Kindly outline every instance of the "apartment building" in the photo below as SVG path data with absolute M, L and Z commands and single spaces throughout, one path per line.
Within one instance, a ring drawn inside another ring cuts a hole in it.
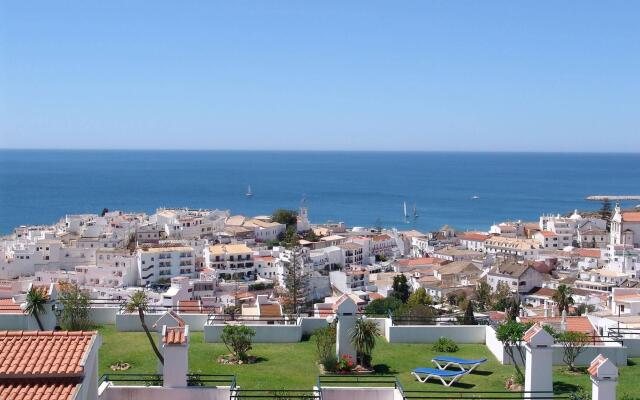
M 185 275 L 188 276 L 195 276 L 195 252 L 191 246 L 177 246 L 166 245 L 168 246 L 148 247 L 143 247 L 136 250 L 139 284 L 142 286 L 156 282 L 161 279 L 171 279 L 172 277 Z
M 256 273 L 256 269 L 253 257 L 253 251 L 244 244 L 219 244 L 209 246 L 206 251 L 207 267 L 214 269 L 218 279 L 231 280 L 251 280 L 255 279 Z

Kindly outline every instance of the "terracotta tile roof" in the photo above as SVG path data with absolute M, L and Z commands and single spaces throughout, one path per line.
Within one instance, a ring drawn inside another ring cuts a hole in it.
M 271 303 L 273 304 L 260 304 L 259 306 L 260 312 L 260 316 L 271 317 L 281 317 L 282 315 L 281 310 L 279 304 Z
M 527 343 L 530 343 L 531 339 L 539 332 L 543 329 L 541 325 L 540 324 L 536 324 L 526 331 L 523 337 L 523 341 Z
M 575 253 L 579 256 L 581 257 L 600 258 L 601 256 L 601 251 L 602 250 L 598 249 L 579 248 L 575 249 L 574 248 Z
M 548 238 L 554 237 L 557 235 L 553 232 L 549 231 L 544 230 L 546 231 L 541 231 L 539 232 L 543 237 Z
M 78 385 L 74 383 L 38 383 L 34 384 L 20 383 L 0 383 L 0 399 L 7 400 L 70 400 L 74 398 Z
M 382 234 L 380 235 L 375 236 L 371 239 L 374 241 L 384 241 L 389 240 L 392 238 L 388 235 L 386 234 Z
M 548 288 L 536 287 L 528 291 L 527 295 L 531 295 L 547 297 L 551 297 L 556 294 L 556 290 Z
M 640 222 L 640 212 L 623 212 L 622 214 L 622 218 L 623 222 Z
M 369 295 L 370 300 L 383 299 L 384 297 L 384 296 L 376 292 L 371 292 L 367 294 Z
M 42 375 L 49 377 L 73 377 L 82 376 L 84 370 L 83 361 L 85 354 L 89 349 L 93 338 L 98 334 L 94 331 L 86 332 L 81 331 L 73 332 L 62 331 L 58 332 L 46 331 L 0 331 L 0 379 L 29 376 Z
M 165 313 L 170 316 L 177 322 L 178 326 L 182 327 L 186 324 L 183 318 L 178 315 L 175 311 L 171 310 L 170 310 Z M 153 324 L 152 328 L 156 329 L 158 326 L 158 322 L 157 322 Z
M 16 303 L 11 299 L 0 299 L 0 314 L 24 314 L 24 312 L 21 307 L 20 304 Z
M 178 302 L 178 310 L 179 312 L 190 313 L 201 313 L 202 311 L 200 300 L 182 300 Z
M 449 263 L 450 261 L 439 258 L 429 257 L 421 257 L 423 258 L 402 259 L 395 262 L 401 266 L 411 267 L 411 266 L 434 265 L 441 265 Z
M 591 376 L 596 377 L 597 375 L 598 369 L 599 369 L 601 365 L 605 363 L 607 359 L 601 354 L 599 354 L 591 363 L 589 369 L 588 367 L 588 372 Z
M 567 324 L 566 329 L 567 331 L 582 332 L 592 336 L 596 336 L 596 333 L 592 325 L 587 317 L 581 316 L 569 316 L 565 319 Z M 539 322 L 552 324 L 557 325 L 561 323 L 562 317 L 549 317 L 540 316 L 536 317 L 527 317 L 521 318 L 521 322 L 532 322 L 536 323 Z
M 179 344 L 183 344 L 187 343 L 188 327 L 166 327 L 163 337 L 163 343 L 171 345 Z
M 466 232 L 462 233 L 457 233 L 456 236 L 457 237 L 462 240 L 475 241 L 480 241 L 484 242 L 487 239 L 491 237 L 491 235 L 477 232 Z

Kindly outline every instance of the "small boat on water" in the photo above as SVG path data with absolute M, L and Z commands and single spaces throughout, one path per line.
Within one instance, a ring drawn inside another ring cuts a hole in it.
M 471 197 L 472 200 L 476 200 L 481 198 L 480 197 L 476 195 L 475 195 Z
M 407 211 L 407 205 L 405 200 L 403 203 L 403 214 L 405 223 L 409 223 L 409 217 Z
M 416 204 L 414 202 L 413 211 L 413 217 L 414 221 L 419 217 L 419 213 L 418 215 Z
M 253 195 L 251 188 L 250 184 L 249 186 L 248 184 L 248 188 L 246 193 L 245 194 L 246 197 L 252 197 Z

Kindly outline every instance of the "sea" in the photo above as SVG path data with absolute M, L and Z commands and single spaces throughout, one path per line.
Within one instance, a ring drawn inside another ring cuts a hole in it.
M 102 209 L 153 212 L 159 207 L 186 207 L 200 209 L 228 209 L 233 214 L 266 215 L 279 208 L 297 208 L 305 203 L 312 223 L 343 222 L 350 226 L 381 226 L 401 229 L 434 230 L 445 224 L 461 230 L 488 230 L 492 224 L 507 220 L 536 221 L 542 213 L 563 214 L 576 210 L 596 210 L 601 204 L 584 199 L 589 195 L 640 194 L 640 154 L 530 153 L 407 152 L 224 151 L 43 150 L 0 150 L 0 233 L 6 234 L 19 225 L 55 223 L 66 214 L 99 213 Z M 250 184 L 253 197 L 245 196 Z M 410 218 L 404 218 L 404 203 Z M 638 205 L 631 202 L 623 205 L 630 207 Z

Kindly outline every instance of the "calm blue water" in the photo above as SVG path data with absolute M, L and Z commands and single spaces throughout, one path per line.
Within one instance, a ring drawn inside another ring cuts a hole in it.
M 507 219 L 535 220 L 541 212 L 564 213 L 574 208 L 595 209 L 600 205 L 583 200 L 588 194 L 640 194 L 640 154 L 434 153 L 330 152 L 162 151 L 42 151 L 0 150 L 0 232 L 7 233 L 14 227 L 23 224 L 53 223 L 66 213 L 99 213 L 103 208 L 152 212 L 158 206 L 231 209 L 233 213 L 268 214 L 277 207 L 297 207 L 306 193 L 312 222 L 343 221 L 350 225 L 373 225 L 379 217 L 384 225 L 404 228 L 433 229 L 447 223 L 458 228 L 487 229 L 491 223 Z M 420 216 L 416 223 L 402 223 L 402 201 L 407 201 L 409 212 L 416 203 Z M 249 183 L 255 195 L 252 199 L 243 196 Z M 479 200 L 470 200 L 473 195 L 481 196 Z

